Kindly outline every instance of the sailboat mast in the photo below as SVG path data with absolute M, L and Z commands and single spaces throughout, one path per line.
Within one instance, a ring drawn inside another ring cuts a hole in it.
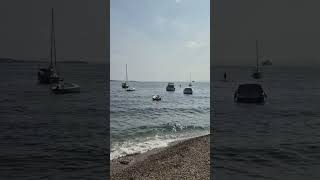
M 259 47 L 258 41 L 257 39 L 256 42 L 256 67 L 258 72 L 259 70 L 259 48 L 258 45 Z
M 127 67 L 127 63 L 126 66 L 126 82 L 128 82 Z
M 53 9 L 52 7 L 51 22 L 51 31 L 50 44 L 51 42 L 50 47 L 50 67 L 54 66 L 53 65 L 53 40 L 54 36 L 53 38 L 54 27 L 53 22 L 54 24 L 54 16 L 53 18 L 54 14 Z
M 55 67 L 56 69 L 56 44 L 55 33 L 54 18 L 54 12 L 52 7 L 52 22 L 53 36 L 53 48 L 54 54 L 53 52 L 54 59 Z

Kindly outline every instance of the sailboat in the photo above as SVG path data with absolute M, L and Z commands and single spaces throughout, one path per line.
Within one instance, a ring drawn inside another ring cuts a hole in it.
M 260 59 L 259 52 L 259 46 L 258 48 L 259 44 L 259 42 L 260 41 L 256 40 L 256 70 L 253 72 L 252 77 L 256 79 L 258 79 L 262 78 L 262 73 L 259 67 L 259 57 Z
M 133 87 L 129 87 L 128 78 L 127 67 L 127 63 L 126 65 L 126 78 L 125 82 L 122 83 L 122 88 L 126 89 L 126 91 L 135 91 L 135 88 Z
M 50 57 L 50 65 L 46 68 L 39 68 L 38 73 L 38 79 L 39 83 L 44 84 L 58 83 L 61 80 L 58 74 L 56 61 L 56 54 L 55 37 L 54 18 L 54 9 L 52 8 L 51 27 L 51 38 Z
M 127 63 L 126 66 L 126 77 L 125 82 L 122 83 L 122 88 L 126 88 L 125 89 L 129 87 L 128 82 L 127 68 Z
M 190 78 L 189 87 L 193 86 L 192 85 L 191 80 L 191 72 L 190 74 Z

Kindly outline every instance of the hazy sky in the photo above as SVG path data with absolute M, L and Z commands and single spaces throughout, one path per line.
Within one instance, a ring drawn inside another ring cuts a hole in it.
M 254 65 L 255 61 L 255 39 L 262 40 L 264 55 L 273 58 L 273 65 L 311 65 L 320 64 L 320 20 L 319 22 L 320 13 L 319 9 L 320 5 L 320 1 L 312 0 L 303 1 L 303 0 L 220 0 L 215 1 L 214 17 L 215 23 L 214 33 L 216 52 L 213 65 L 224 64 L 232 65 L 239 64 L 250 64 Z
M 111 9 L 110 26 L 111 35 L 110 46 L 110 57 L 111 79 L 118 80 L 123 80 L 125 77 L 125 64 L 128 64 L 128 70 L 129 80 L 158 81 L 185 81 L 189 80 L 189 73 L 192 72 L 192 79 L 197 81 L 210 79 L 210 0 L 111 0 L 110 5 Z
M 41 59 L 49 57 L 50 40 L 51 8 L 55 7 L 56 42 L 57 54 L 57 59 L 78 60 L 81 58 L 86 58 L 90 61 L 106 61 L 106 4 L 104 0 L 0 0 L 0 57 L 8 57 L 20 59 Z

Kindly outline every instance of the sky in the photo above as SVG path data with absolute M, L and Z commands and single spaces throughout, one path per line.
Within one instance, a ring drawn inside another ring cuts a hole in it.
M 319 21 L 320 13 L 319 9 L 320 5 L 320 1 L 314 0 L 303 1 L 299 0 L 216 0 L 213 11 L 214 15 L 212 19 L 214 23 L 213 34 L 215 46 L 214 53 L 214 58 L 211 62 L 215 65 L 255 65 L 255 40 L 261 40 L 263 55 L 273 59 L 273 65 L 290 66 L 309 66 L 320 65 L 320 25 Z
M 44 60 L 49 58 L 50 46 L 51 7 L 55 8 L 56 43 L 57 51 L 57 58 L 67 60 L 80 60 L 106 62 L 106 30 L 107 26 L 106 19 L 106 2 L 102 0 L 14 0 L 0 0 L 0 58 L 9 58 L 29 60 Z
M 110 74 L 112 80 L 125 80 L 125 65 L 128 64 L 128 72 L 129 80 L 144 81 L 189 81 L 189 75 L 191 72 L 192 80 L 199 81 L 210 81 L 210 0 L 111 0 L 110 5 Z

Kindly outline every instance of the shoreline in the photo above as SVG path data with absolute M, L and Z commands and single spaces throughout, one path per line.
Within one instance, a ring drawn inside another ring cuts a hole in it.
M 210 179 L 210 134 L 206 135 L 178 141 L 170 143 L 167 147 L 153 149 L 143 153 L 127 155 L 110 161 L 111 165 L 111 179 L 166 179 L 170 178 L 177 179 Z

